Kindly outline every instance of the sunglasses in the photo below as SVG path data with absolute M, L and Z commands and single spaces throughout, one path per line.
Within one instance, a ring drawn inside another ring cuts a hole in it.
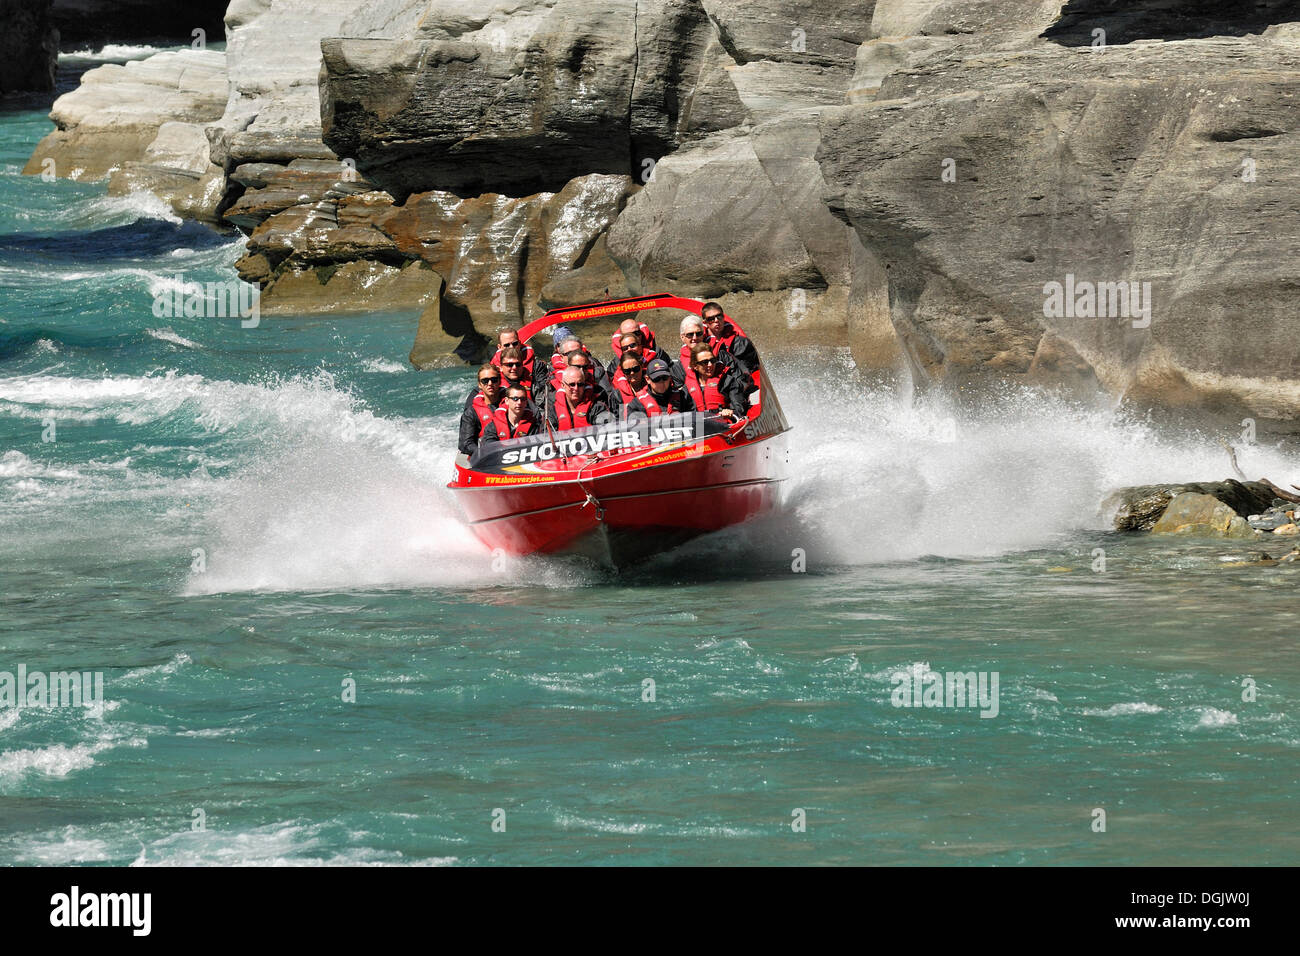
M 716 365 L 718 362 L 716 358 L 709 358 L 707 359 L 698 359 L 696 364 L 702 366 Z
M 628 373 L 626 372 L 638 371 L 642 369 L 642 365 L 638 364 L 632 365 L 626 365 L 621 367 L 623 372 Z
M 716 314 L 702 316 L 703 321 L 707 323 L 721 320 L 723 317 L 723 313 L 718 313 Z
M 522 402 L 526 400 L 526 396 L 518 395 L 508 395 L 505 400 L 514 402 L 515 401 Z
M 687 338 L 701 338 L 704 336 L 704 332 L 700 331 L 694 331 L 690 332 L 684 333 Z
M 500 377 L 495 377 L 493 378 L 480 378 L 479 380 L 480 384 L 496 384 L 500 382 Z

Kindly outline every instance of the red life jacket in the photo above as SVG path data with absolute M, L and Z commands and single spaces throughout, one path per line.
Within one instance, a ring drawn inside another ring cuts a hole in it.
M 535 423 L 528 416 L 523 416 L 514 430 L 510 429 L 507 408 L 501 407 L 494 412 L 493 421 L 498 437 L 503 440 L 531 434 Z
M 721 376 L 716 376 L 712 379 L 707 379 L 702 382 L 698 379 L 693 369 L 687 367 L 685 375 L 685 385 L 695 403 L 697 411 L 704 412 L 713 412 L 729 404 L 718 388 Z
M 645 355 L 645 360 L 649 361 L 657 352 L 654 333 L 643 323 L 638 323 L 644 344 L 643 351 Z M 623 334 L 616 330 L 611 337 L 611 347 L 616 357 L 621 358 L 622 353 L 619 341 Z
M 636 391 L 629 382 L 623 369 L 620 366 L 617 370 L 611 380 L 614 387 L 623 397 L 625 402 L 630 401 L 637 395 Z
M 523 346 L 524 353 L 521 366 L 524 370 L 524 376 L 531 381 L 535 376 L 535 361 L 536 355 L 534 349 L 530 346 Z M 493 356 L 490 361 L 495 367 L 501 368 L 501 357 L 502 349 L 499 348 Z
M 741 329 L 733 323 L 724 319 L 724 325 L 725 331 L 723 336 L 709 336 L 710 345 L 716 350 L 720 348 L 725 348 L 731 353 L 733 341 L 738 337 L 746 337 Z
M 493 418 L 495 407 L 488 404 L 487 400 L 484 394 L 480 391 L 472 400 L 472 406 L 480 422 L 480 428 L 479 437 L 481 438 L 486 426 Z
M 650 416 L 670 414 L 677 410 L 670 399 L 661 403 L 647 383 L 642 390 L 636 393 L 636 397 Z M 671 388 L 668 394 L 671 395 Z
M 588 419 L 593 400 L 591 396 L 591 390 L 588 389 L 587 395 L 571 413 L 569 407 L 566 393 L 562 390 L 556 395 L 554 407 L 556 411 L 559 431 L 563 431 L 578 428 L 585 428 L 592 424 Z
M 550 362 L 553 372 L 550 383 L 557 389 L 562 390 L 562 373 L 567 367 L 567 356 L 561 356 L 558 352 L 551 356 Z M 591 360 L 585 375 L 590 383 L 594 384 L 595 367 L 596 362 L 584 345 L 581 350 Z

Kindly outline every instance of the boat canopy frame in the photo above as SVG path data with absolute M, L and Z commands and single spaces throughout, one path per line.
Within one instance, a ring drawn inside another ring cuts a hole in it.
M 521 343 L 526 343 L 532 336 L 553 325 L 622 315 L 655 309 L 675 309 L 701 316 L 705 302 L 669 294 L 659 294 L 567 307 L 559 307 L 548 311 L 542 316 L 526 324 L 518 333 Z M 723 316 L 730 322 L 730 316 Z

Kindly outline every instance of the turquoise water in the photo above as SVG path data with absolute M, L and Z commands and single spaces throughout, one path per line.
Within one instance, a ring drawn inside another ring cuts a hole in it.
M 554 560 L 493 561 L 465 530 L 447 490 L 457 413 L 471 377 L 464 369 L 416 373 L 404 361 L 416 328 L 413 315 L 265 320 L 253 330 L 227 319 L 155 318 L 152 297 L 177 280 L 228 280 L 241 243 L 171 219 L 155 201 L 107 198 L 101 186 L 23 178 L 17 172 L 50 124 L 40 109 L 0 114 L 0 671 L 102 670 L 108 706 L 99 719 L 82 708 L 0 709 L 0 863 L 1245 864 L 1300 862 L 1295 795 L 1300 737 L 1294 567 L 1225 567 L 1240 546 L 1120 538 L 1105 531 L 1104 492 L 1127 482 L 1223 478 L 1227 465 L 1216 435 L 1164 431 L 1111 411 L 1019 393 L 961 415 L 890 389 L 867 390 L 856 410 L 837 391 L 843 370 L 786 362 L 772 370 L 795 431 L 796 472 L 781 516 L 704 539 L 623 577 Z M 999 673 L 998 711 L 892 706 L 893 674 L 926 670 Z M 1300 480 L 1293 449 L 1259 439 L 1242 464 L 1281 483 Z M 828 404 L 846 420 L 828 436 L 818 423 Z M 1094 832 L 1094 808 L 1106 810 L 1106 832 Z

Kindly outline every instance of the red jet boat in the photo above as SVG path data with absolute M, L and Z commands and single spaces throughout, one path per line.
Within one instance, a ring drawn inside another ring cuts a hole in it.
M 784 435 L 790 428 L 763 368 L 756 373 L 748 416 L 733 422 L 715 415 L 688 413 L 620 419 L 604 425 L 485 443 L 471 459 L 458 454 L 452 483 L 473 531 L 487 546 L 513 556 L 541 553 L 580 554 L 617 568 L 667 550 L 695 536 L 737 524 L 776 508 L 788 458 Z M 633 314 L 650 309 L 673 309 L 700 316 L 704 302 L 670 295 L 656 295 L 551 310 L 519 331 L 522 344 L 548 326 Z

